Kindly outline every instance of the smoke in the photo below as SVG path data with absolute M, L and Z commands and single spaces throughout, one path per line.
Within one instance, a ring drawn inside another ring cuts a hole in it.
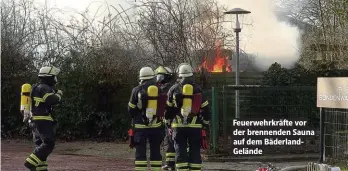
M 290 68 L 299 60 L 300 42 L 300 32 L 298 28 L 284 22 L 278 20 L 275 12 L 276 4 L 274 0 L 219 0 L 221 4 L 226 5 L 228 9 L 237 8 L 241 8 L 252 12 L 251 13 L 243 16 L 244 20 L 243 22 L 250 25 L 243 25 L 240 42 L 241 48 L 247 53 L 255 55 L 255 65 L 262 70 L 267 70 L 272 63 L 277 62 L 286 68 Z

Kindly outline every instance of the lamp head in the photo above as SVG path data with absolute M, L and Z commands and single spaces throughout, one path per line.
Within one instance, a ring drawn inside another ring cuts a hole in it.
M 235 15 L 242 14 L 248 14 L 252 12 L 239 8 L 234 8 L 228 11 L 224 12 L 224 14 L 237 14 Z
M 234 30 L 236 33 L 241 31 L 241 29 L 238 17 L 239 14 L 243 15 L 244 14 L 248 14 L 252 12 L 239 8 L 234 8 L 228 11 L 224 12 L 224 14 L 235 14 L 236 16 L 236 24 Z

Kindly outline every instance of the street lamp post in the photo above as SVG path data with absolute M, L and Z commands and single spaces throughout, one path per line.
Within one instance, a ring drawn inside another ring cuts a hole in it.
M 236 86 L 239 86 L 239 76 L 240 72 L 239 59 L 239 34 L 241 31 L 241 29 L 238 17 L 239 14 L 248 14 L 252 12 L 248 11 L 247 11 L 240 8 L 234 8 L 230 10 L 223 13 L 226 14 L 235 14 L 236 16 L 236 24 L 234 30 L 234 31 L 236 34 L 236 65 L 235 82 Z M 240 106 L 239 93 L 239 89 L 235 90 L 235 117 L 238 118 L 240 117 Z

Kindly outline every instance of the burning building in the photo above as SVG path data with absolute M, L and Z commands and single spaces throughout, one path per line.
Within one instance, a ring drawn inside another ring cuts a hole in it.
M 224 67 L 226 68 L 225 72 L 232 72 L 232 67 L 230 63 L 229 62 L 228 55 L 223 55 L 223 51 L 221 48 L 221 42 L 219 42 L 216 47 L 214 51 L 213 55 L 207 56 L 207 55 L 204 57 L 202 62 L 200 66 L 199 65 L 199 70 L 205 70 L 208 72 L 222 72 L 224 71 Z M 211 56 L 213 56 L 213 59 L 211 59 Z
M 222 49 L 221 44 L 222 43 L 218 43 L 216 47 L 213 51 L 210 51 L 204 55 L 203 59 L 199 66 L 197 67 L 198 72 L 205 71 L 211 73 L 215 73 L 224 72 L 224 68 L 226 72 L 235 72 L 236 64 L 235 58 L 234 57 L 231 61 L 229 58 L 232 54 L 232 50 Z M 244 53 L 240 53 L 240 72 L 250 71 L 253 72 L 257 71 L 257 70 L 253 64 L 254 62 L 253 55 L 248 54 Z M 235 56 L 234 52 L 233 56 Z

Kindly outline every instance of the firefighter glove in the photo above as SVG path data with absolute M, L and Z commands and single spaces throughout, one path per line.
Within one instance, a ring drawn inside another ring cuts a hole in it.
M 202 135 L 201 146 L 203 150 L 209 149 L 208 148 L 208 144 L 206 136 L 206 131 L 204 130 L 203 129 L 201 133 Z
M 128 131 L 129 139 L 129 146 L 132 150 L 135 146 L 134 135 L 134 133 L 133 129 L 129 129 Z

